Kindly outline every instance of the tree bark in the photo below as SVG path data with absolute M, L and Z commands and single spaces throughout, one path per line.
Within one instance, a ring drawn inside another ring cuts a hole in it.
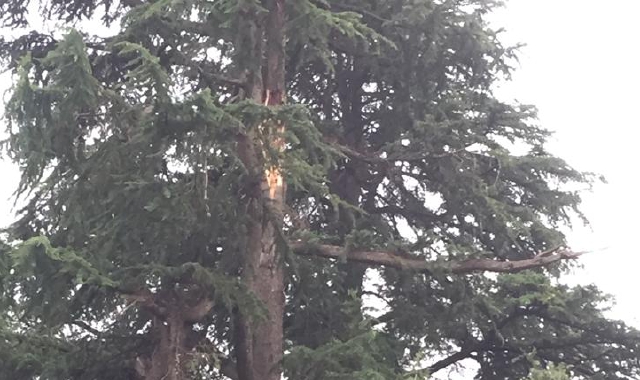
M 201 338 L 199 336 L 191 343 L 189 338 L 193 336 L 192 325 L 206 316 L 211 310 L 213 302 L 207 295 L 201 296 L 194 305 L 188 305 L 186 300 L 190 295 L 180 292 L 165 292 L 161 294 L 153 293 L 147 289 L 133 294 L 124 294 L 131 302 L 135 302 L 142 308 L 150 312 L 153 316 L 153 326 L 151 332 L 156 338 L 152 353 L 147 356 L 136 357 L 135 369 L 139 377 L 144 380 L 187 380 L 187 365 L 193 357 L 193 350 Z
M 266 309 L 266 318 L 258 319 L 242 310 L 238 311 L 235 345 L 239 380 L 280 380 L 282 374 L 281 363 L 283 355 L 284 277 L 283 261 L 280 255 L 283 249 L 278 243 L 285 197 L 284 179 L 277 162 L 267 162 L 266 149 L 254 136 L 246 135 L 240 137 L 238 144 L 239 153 L 245 165 L 256 176 L 260 176 L 251 192 L 251 204 L 248 210 L 248 241 L 244 258 L 242 278 L 244 282 Z M 284 61 L 285 57 L 284 42 L 285 13 L 284 0 L 263 0 L 263 7 L 268 10 L 267 16 L 261 20 L 266 45 L 256 49 L 255 58 L 266 63 L 260 70 L 250 73 L 251 94 L 254 101 L 270 106 L 278 106 L 284 103 L 285 89 Z M 260 127 L 272 139 L 266 143 L 277 150 L 281 150 L 285 147 L 281 136 L 285 126 L 278 120 L 265 120 Z M 263 40 L 261 32 L 258 39 Z

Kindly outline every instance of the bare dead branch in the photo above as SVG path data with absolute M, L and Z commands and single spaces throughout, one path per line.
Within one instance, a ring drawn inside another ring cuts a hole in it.
M 532 258 L 514 261 L 501 261 L 490 259 L 469 259 L 461 261 L 440 263 L 421 259 L 403 256 L 396 253 L 385 251 L 349 251 L 343 247 L 323 244 L 317 245 L 306 244 L 300 241 L 290 243 L 290 247 L 294 253 L 304 256 L 312 256 L 339 259 L 378 266 L 384 266 L 404 270 L 412 270 L 420 272 L 429 272 L 435 269 L 441 269 L 456 274 L 468 274 L 478 272 L 514 273 L 528 269 L 543 267 L 559 261 L 576 259 L 586 252 L 574 252 L 558 248 L 540 253 Z

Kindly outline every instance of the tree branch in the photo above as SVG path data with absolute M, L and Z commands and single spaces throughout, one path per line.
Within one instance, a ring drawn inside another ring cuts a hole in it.
M 119 290 L 119 292 L 128 302 L 126 309 L 136 304 L 146 309 L 156 316 L 163 318 L 168 315 L 166 308 L 160 305 L 156 301 L 156 294 L 145 288 L 143 289 L 131 292 L 122 290 Z
M 71 324 L 81 328 L 86 331 L 96 336 L 96 337 L 101 335 L 103 333 L 102 332 L 92 327 L 87 323 L 83 321 L 79 320 L 74 320 L 69 322 L 69 324 Z
M 371 163 L 381 163 L 388 164 L 400 161 L 420 161 L 425 159 L 442 158 L 448 157 L 464 151 L 468 148 L 466 147 L 447 152 L 437 153 L 402 153 L 392 152 L 390 153 L 385 151 L 362 153 L 348 146 L 342 145 L 338 143 L 332 138 L 327 138 L 325 141 L 348 157 Z M 383 153 L 388 155 L 387 157 L 383 157 Z
M 302 256 L 314 256 L 318 257 L 340 259 L 377 266 L 384 266 L 404 270 L 412 270 L 420 272 L 430 272 L 434 269 L 443 269 L 454 274 L 466 274 L 480 272 L 514 273 L 528 269 L 543 267 L 559 261 L 576 259 L 585 252 L 573 252 L 557 248 L 543 252 L 530 259 L 511 261 L 501 261 L 489 259 L 470 259 L 454 262 L 441 262 L 427 261 L 422 259 L 403 256 L 396 253 L 385 251 L 350 251 L 343 247 L 323 244 L 307 244 L 301 241 L 297 241 L 289 244 L 293 252 Z
M 474 349 L 464 349 L 451 355 L 429 366 L 427 370 L 430 375 L 431 375 L 447 367 L 465 359 L 469 358 L 474 351 Z

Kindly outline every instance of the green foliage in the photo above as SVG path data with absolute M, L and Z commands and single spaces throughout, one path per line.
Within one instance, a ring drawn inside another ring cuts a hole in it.
M 91 284 L 108 287 L 117 287 L 116 283 L 112 281 L 107 277 L 100 274 L 96 269 L 92 267 L 91 263 L 69 250 L 52 247 L 49 241 L 44 237 L 34 237 L 23 243 L 16 249 L 12 253 L 14 264 L 12 269 L 23 273 L 27 276 L 37 274 L 32 270 L 40 263 L 47 262 L 58 266 L 51 268 L 50 272 L 45 274 L 45 277 L 60 275 L 61 276 L 71 276 L 74 280 L 74 284 Z
M 158 296 L 166 305 L 181 305 L 186 310 L 204 298 L 214 301 L 208 314 L 188 326 L 197 353 L 189 368 L 203 378 L 220 378 L 223 352 L 234 359 L 234 313 L 240 309 L 262 318 L 266 311 L 241 280 L 241 263 L 247 244 L 248 211 L 254 206 L 247 190 L 257 176 L 241 163 L 238 136 L 253 136 L 264 149 L 260 170 L 279 164 L 287 182 L 287 199 L 280 237 L 359 249 L 390 250 L 434 264 L 431 273 L 416 273 L 337 260 L 286 256 L 285 374 L 292 379 L 417 379 L 436 374 L 467 358 L 477 364 L 476 379 L 623 379 L 640 377 L 638 331 L 603 316 L 609 300 L 594 287 L 568 287 L 557 284 L 566 263 L 516 274 L 452 276 L 439 268 L 451 261 L 478 258 L 519 261 L 566 242 L 558 229 L 580 216 L 580 194 L 567 189 L 590 185 L 594 176 L 577 171 L 545 149 L 550 132 L 537 125 L 535 108 L 497 99 L 491 91 L 498 80 L 509 77 L 518 47 L 506 47 L 484 18 L 500 1 L 364 0 L 287 1 L 287 104 L 270 108 L 246 98 L 247 72 L 260 65 L 250 50 L 265 7 L 257 0 L 40 1 L 40 10 L 52 19 L 79 26 L 59 38 L 38 32 L 0 40 L 0 62 L 15 75 L 4 114 L 8 129 L 6 153 L 23 171 L 18 193 L 25 201 L 0 248 L 0 379 L 133 379 L 135 358 L 151 356 L 158 337 L 153 308 L 144 306 L 144 289 Z M 27 1 L 13 0 L 0 3 L 0 21 L 9 26 L 27 25 Z M 99 38 L 79 30 L 83 21 L 121 24 L 113 36 Z M 287 141 L 285 151 L 269 148 L 274 135 Z
M 299 379 L 330 379 L 334 380 L 345 379 L 400 379 L 401 375 L 397 375 L 391 348 L 381 333 L 371 330 L 371 323 L 360 318 L 360 300 L 352 298 L 356 295 L 352 293 L 342 307 L 343 314 L 349 320 L 348 332 L 339 338 L 334 338 L 318 347 L 297 346 L 292 348 L 286 358 L 285 367 L 287 368 L 286 377 Z
M 566 367 L 563 365 L 558 365 L 558 366 L 551 364 L 548 369 L 533 368 L 527 380 L 570 380 Z
M 286 359 L 291 362 L 287 366 L 292 377 L 303 379 L 328 379 L 335 380 L 358 379 L 374 379 L 379 380 L 396 378 L 384 363 L 380 361 L 375 332 L 368 332 L 345 341 L 334 341 L 314 350 L 306 347 L 297 347 L 293 349 Z

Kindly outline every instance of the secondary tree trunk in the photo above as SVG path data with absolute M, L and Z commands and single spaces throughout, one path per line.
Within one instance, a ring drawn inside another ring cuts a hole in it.
M 257 320 L 240 311 L 237 319 L 236 334 L 236 352 L 239 380 L 280 380 L 282 372 L 281 365 L 283 354 L 284 270 L 277 239 L 281 225 L 285 193 L 284 179 L 277 163 L 268 164 L 264 172 L 265 149 L 254 136 L 241 136 L 238 144 L 239 152 L 246 166 L 257 171 L 252 174 L 260 176 L 260 181 L 251 192 L 252 200 L 249 209 L 249 218 L 247 251 L 244 256 L 243 275 L 244 282 L 263 304 L 267 312 L 266 319 Z M 284 73 L 284 31 L 285 17 L 284 0 L 264 0 L 263 5 L 268 11 L 268 15 L 256 25 L 255 50 L 254 57 L 266 65 L 249 73 L 250 93 L 254 100 L 268 106 L 277 106 L 283 104 L 285 92 Z M 279 150 L 285 147 L 280 135 L 285 127 L 277 120 L 265 120 L 261 127 L 273 138 L 266 143 Z M 262 45 L 263 39 L 267 43 Z
M 197 294 L 194 298 L 189 292 L 181 291 L 167 291 L 155 293 L 145 290 L 127 296 L 132 302 L 136 302 L 142 308 L 153 314 L 153 322 L 152 333 L 155 337 L 153 349 L 149 355 L 136 357 L 135 369 L 141 380 L 186 380 L 189 361 L 193 359 L 193 350 L 202 337 L 193 331 L 192 326 L 210 313 L 214 302 L 205 294 Z M 195 302 L 187 302 L 188 298 Z
M 175 313 L 164 320 L 154 319 L 154 327 L 157 331 L 160 338 L 150 360 L 145 360 L 139 357 L 136 368 L 139 375 L 145 380 L 185 380 L 185 365 L 188 358 L 189 354 L 185 346 L 185 339 L 187 332 L 187 327 L 179 313 Z

